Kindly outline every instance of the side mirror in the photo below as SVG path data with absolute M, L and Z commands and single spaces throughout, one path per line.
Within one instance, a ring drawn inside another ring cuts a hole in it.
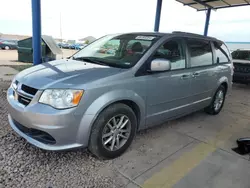
M 150 67 L 150 71 L 153 72 L 160 72 L 167 71 L 171 69 L 171 64 L 169 60 L 157 58 L 157 59 L 152 60 Z

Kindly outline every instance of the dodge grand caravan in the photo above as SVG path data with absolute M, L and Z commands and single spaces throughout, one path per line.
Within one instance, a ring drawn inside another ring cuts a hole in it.
M 180 117 L 204 108 L 207 113 L 214 115 L 218 114 L 222 109 L 226 94 L 231 88 L 233 69 L 231 56 L 225 44 L 217 39 L 194 34 L 179 32 L 167 33 L 132 33 L 111 35 L 105 36 L 97 40 L 67 59 L 53 61 L 35 66 L 25 70 L 16 75 L 7 93 L 7 98 L 9 105 L 9 113 L 8 117 L 11 127 L 20 135 L 33 145 L 46 150 L 62 150 L 80 147 L 88 148 L 95 156 L 105 159 L 114 158 L 122 154 L 130 145 L 137 131 Z

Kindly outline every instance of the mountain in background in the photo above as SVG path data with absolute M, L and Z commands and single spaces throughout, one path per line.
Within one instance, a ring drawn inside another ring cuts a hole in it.
M 32 36 L 24 35 L 18 35 L 8 34 L 4 34 L 0 33 L 0 38 L 6 39 L 21 40 L 31 37 Z
M 20 35 L 6 34 L 0 33 L 0 38 L 5 39 L 20 40 L 22 40 L 30 37 L 32 36 L 24 35 Z M 95 39 L 96 41 L 96 38 L 92 36 L 87 36 L 89 37 L 82 38 L 77 41 L 85 42 L 83 41 L 88 41 L 88 43 L 93 42 Z M 53 39 L 57 42 L 70 41 L 72 40 L 67 39 L 69 40 L 63 39 L 55 38 Z M 75 41 L 77 40 L 73 40 L 71 41 Z

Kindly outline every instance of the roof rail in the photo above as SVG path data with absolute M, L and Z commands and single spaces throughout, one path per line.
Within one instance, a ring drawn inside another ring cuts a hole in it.
M 193 33 L 178 31 L 174 31 L 171 33 L 176 34 L 182 34 L 194 36 L 202 37 L 205 38 L 203 37 L 214 39 L 218 40 L 216 38 L 202 35 L 200 34 Z

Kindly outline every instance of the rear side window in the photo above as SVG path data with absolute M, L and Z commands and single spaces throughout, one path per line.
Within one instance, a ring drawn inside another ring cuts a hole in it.
M 229 61 L 229 53 L 227 48 L 223 43 L 219 43 L 215 42 L 214 45 L 216 56 L 216 62 L 219 63 L 228 63 Z
M 212 51 L 210 42 L 208 41 L 199 40 L 195 39 L 188 39 L 187 41 L 187 45 L 189 49 L 190 54 L 191 66 L 192 67 L 196 67 L 203 66 L 212 65 L 213 61 Z

